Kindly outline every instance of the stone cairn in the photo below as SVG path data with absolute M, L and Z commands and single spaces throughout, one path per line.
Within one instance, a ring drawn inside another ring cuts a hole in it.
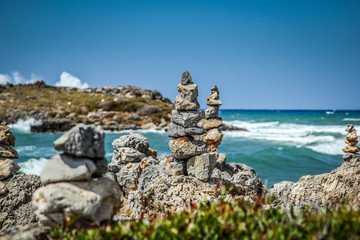
M 211 89 L 211 93 L 207 100 L 207 105 L 209 106 L 205 111 L 205 119 L 201 120 L 199 124 L 201 127 L 208 131 L 201 139 L 209 145 L 210 151 L 216 153 L 216 158 L 219 158 L 218 147 L 222 142 L 223 135 L 219 129 L 222 125 L 222 119 L 218 116 L 219 108 L 222 103 L 219 99 L 219 90 L 215 84 Z
M 347 161 L 354 158 L 360 158 L 360 156 L 358 153 L 360 150 L 360 148 L 356 146 L 358 142 L 358 136 L 353 124 L 348 124 L 346 129 L 344 130 L 347 131 L 345 142 L 347 145 L 342 149 L 345 154 L 343 157 L 344 161 Z
M 207 181 L 211 175 L 216 163 L 216 154 L 211 152 L 209 154 L 209 147 L 206 142 L 199 140 L 201 135 L 205 134 L 207 130 L 204 130 L 202 121 L 205 117 L 204 111 L 198 110 L 200 106 L 197 100 L 198 92 L 198 87 L 192 80 L 190 73 L 186 71 L 181 75 L 181 83 L 177 86 L 177 90 L 181 94 L 175 97 L 175 110 L 172 111 L 171 118 L 171 122 L 168 129 L 168 136 L 172 138 L 169 142 L 169 146 L 172 153 L 168 160 L 168 171 L 174 175 L 188 175 L 193 176 L 202 181 Z
M 45 164 L 40 177 L 42 183 L 46 185 L 38 189 L 33 196 L 33 203 L 36 207 L 36 213 L 41 223 L 45 225 L 52 226 L 63 223 L 68 219 L 72 217 L 76 217 L 78 226 L 87 226 L 94 223 L 97 224 L 111 220 L 114 210 L 120 205 L 121 192 L 118 186 L 114 181 L 100 177 L 107 172 L 107 161 L 104 157 L 105 153 L 104 146 L 104 134 L 103 129 L 99 126 L 95 127 L 90 125 L 78 124 L 55 141 L 53 146 L 57 150 L 64 152 L 54 156 Z
M 16 159 L 18 158 L 18 154 L 16 150 L 11 147 L 15 147 L 15 138 L 6 122 L 2 122 L 1 126 L 0 124 L 0 195 L 7 194 L 8 190 L 3 182 L 1 182 L 1 181 L 10 177 L 16 172 L 21 168 L 11 159 Z
M 131 133 L 128 135 L 124 135 L 119 138 L 114 140 L 112 144 L 114 148 L 113 157 L 111 162 L 109 165 L 109 173 L 107 173 L 107 177 L 117 182 L 121 188 L 126 197 L 130 191 L 137 189 L 140 175 L 145 168 L 154 164 L 159 164 L 157 157 L 157 152 L 149 147 L 149 142 L 145 137 L 138 133 Z

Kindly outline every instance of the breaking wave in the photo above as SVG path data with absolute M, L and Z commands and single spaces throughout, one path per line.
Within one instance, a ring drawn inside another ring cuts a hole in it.
M 40 175 L 41 172 L 45 164 L 48 159 L 44 158 L 38 158 L 40 159 L 33 158 L 31 158 L 26 161 L 27 162 L 21 162 L 17 164 L 21 167 L 20 171 L 27 174 L 33 174 Z
M 31 126 L 38 126 L 42 125 L 42 121 L 40 120 L 35 120 L 34 118 L 30 118 L 25 120 L 19 119 L 15 124 L 11 124 L 9 125 L 11 129 L 23 132 L 30 132 Z

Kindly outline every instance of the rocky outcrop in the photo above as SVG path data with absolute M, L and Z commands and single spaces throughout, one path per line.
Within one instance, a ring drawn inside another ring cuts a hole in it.
M 34 212 L 35 209 L 31 203 L 31 199 L 33 194 L 35 190 L 41 186 L 40 178 L 35 175 L 20 174 L 16 174 L 2 181 L 7 190 L 5 194 L 0 194 L 0 233 L 12 228 L 23 225 L 32 223 L 36 223 L 38 220 Z
M 277 206 L 288 207 L 292 205 L 300 208 L 309 205 L 315 208 L 318 207 L 332 207 L 345 201 L 346 202 L 352 205 L 359 206 L 360 200 L 360 154 L 350 153 L 344 154 L 344 163 L 336 169 L 328 173 L 312 176 L 309 175 L 301 177 L 296 183 L 285 181 L 275 184 L 272 188 L 268 190 L 267 195 L 273 195 L 277 197 L 277 199 L 273 204 L 273 206 Z
M 105 153 L 104 148 L 104 133 L 103 128 L 79 124 L 63 135 L 54 142 L 55 149 L 64 151 L 63 153 L 55 156 L 46 163 L 41 174 L 41 179 L 42 183 L 47 185 L 36 190 L 34 194 L 32 202 L 36 208 L 36 213 L 41 223 L 47 226 L 54 226 L 58 224 L 62 224 L 69 218 L 77 217 L 74 223 L 77 226 L 89 226 L 92 224 L 99 224 L 110 221 L 117 207 L 120 207 L 121 195 L 121 191 L 116 182 L 100 177 L 107 172 L 107 162 L 104 157 Z

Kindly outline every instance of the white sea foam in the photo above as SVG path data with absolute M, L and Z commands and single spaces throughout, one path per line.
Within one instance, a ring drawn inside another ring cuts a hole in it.
M 343 137 L 345 136 L 344 126 L 340 125 L 329 125 L 327 126 L 323 125 L 319 126 L 315 125 L 306 125 L 290 123 L 268 122 L 257 123 L 235 120 L 237 121 L 224 121 L 225 124 L 232 125 L 246 129 L 250 131 L 234 131 L 224 132 L 224 138 L 241 138 L 259 141 L 268 141 L 279 142 L 285 145 L 300 147 L 305 147 L 321 153 L 337 155 L 337 154 L 341 154 L 341 149 L 343 144 L 343 138 L 339 139 L 339 135 Z
M 360 118 L 344 118 L 343 121 L 360 121 Z
M 27 174 L 33 174 L 40 175 L 41 172 L 45 164 L 48 159 L 44 158 L 38 158 L 40 159 L 32 158 L 25 162 L 21 162 L 17 164 L 22 168 L 19 170 Z
M 18 131 L 26 132 L 30 132 L 31 125 L 32 126 L 38 126 L 42 125 L 42 121 L 40 120 L 36 120 L 32 118 L 30 118 L 25 120 L 19 119 L 15 124 L 11 124 L 9 125 L 11 129 L 14 129 Z
M 327 111 L 326 113 L 327 115 L 334 114 L 334 112 L 332 111 Z

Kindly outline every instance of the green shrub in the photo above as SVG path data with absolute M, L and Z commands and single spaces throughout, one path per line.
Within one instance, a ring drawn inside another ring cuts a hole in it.
M 297 212 L 292 209 L 282 211 L 278 208 L 270 208 L 265 210 L 260 203 L 250 204 L 240 200 L 235 203 L 220 201 L 217 202 L 202 204 L 198 207 L 194 204 L 191 209 L 175 213 L 167 217 L 161 218 L 155 218 L 147 220 L 138 220 L 125 223 L 116 223 L 111 225 L 98 228 L 78 230 L 71 230 L 64 227 L 58 227 L 53 230 L 52 234 L 52 238 L 57 239 L 360 239 L 360 213 L 359 209 L 355 209 L 348 206 L 341 206 L 334 209 L 323 209 L 315 213 L 305 209 Z

